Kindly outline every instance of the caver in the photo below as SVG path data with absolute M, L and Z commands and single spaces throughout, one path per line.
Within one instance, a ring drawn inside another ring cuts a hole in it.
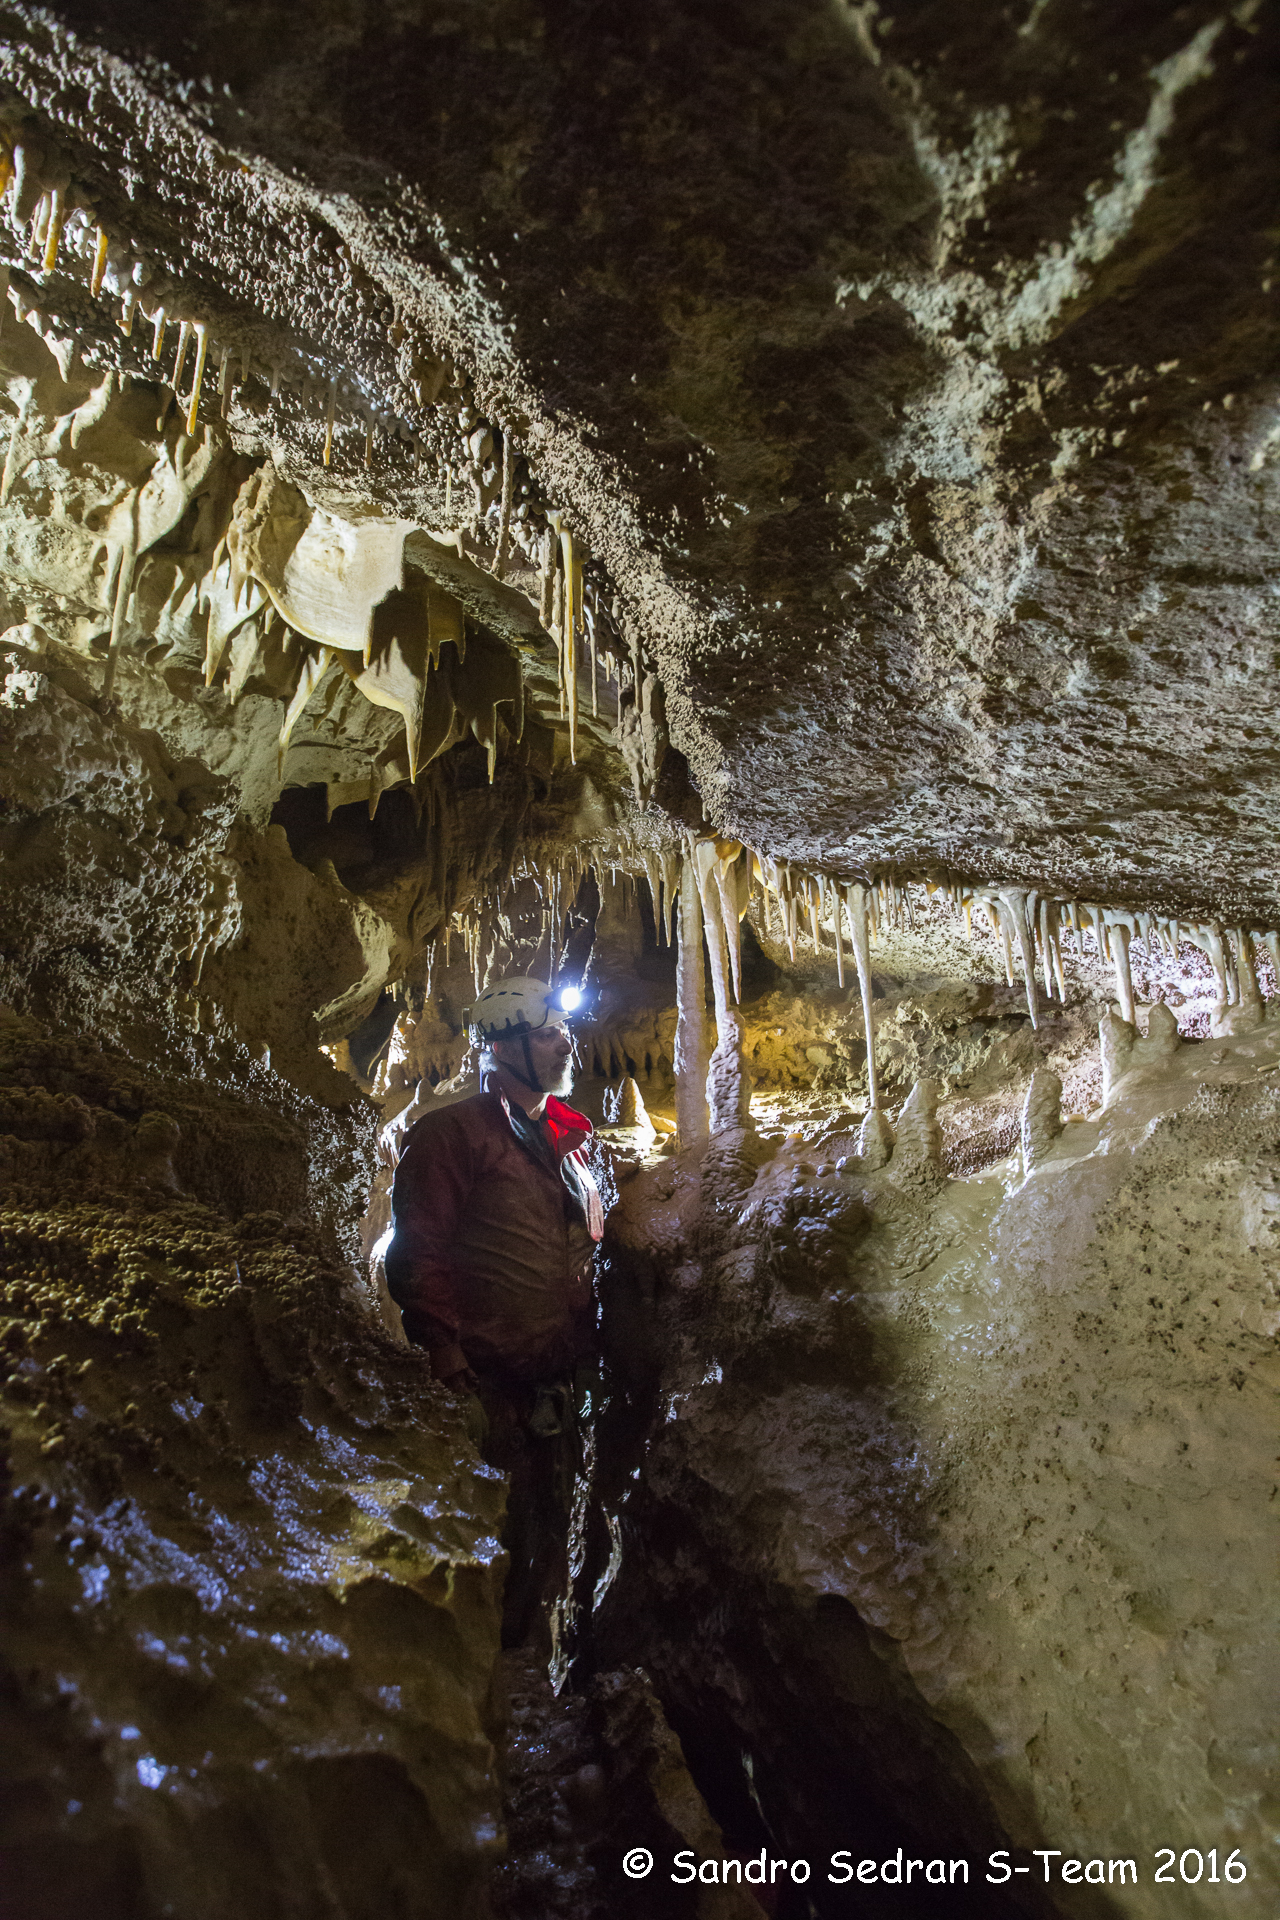
M 572 1089 L 571 1042 L 565 1025 L 568 998 L 538 980 L 516 977 L 493 982 L 470 1009 L 469 1024 L 481 1051 L 481 1090 L 471 1098 L 420 1119 L 411 1131 L 393 1183 L 394 1236 L 387 1257 L 388 1281 L 410 1339 L 428 1349 L 434 1377 L 480 1402 L 486 1459 L 511 1477 L 504 1543 L 511 1557 L 504 1609 L 503 1643 L 518 1647 L 541 1632 L 540 1602 L 551 1603 L 564 1586 L 565 1552 L 574 1478 L 581 1460 L 574 1374 L 591 1360 L 593 1347 L 592 1254 L 603 1231 L 603 1206 L 584 1154 L 592 1123 L 561 1098 Z

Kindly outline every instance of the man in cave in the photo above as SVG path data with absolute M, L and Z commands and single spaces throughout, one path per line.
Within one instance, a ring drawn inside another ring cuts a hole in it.
M 473 1041 L 481 1047 L 481 1090 L 466 1100 L 421 1118 L 409 1132 L 392 1189 L 394 1232 L 386 1258 L 387 1279 L 410 1339 L 428 1350 L 433 1376 L 455 1391 L 475 1396 L 483 1413 L 485 1458 L 510 1477 L 504 1544 L 510 1555 L 502 1628 L 504 1647 L 546 1644 L 551 1610 L 567 1587 L 567 1541 L 575 1475 L 581 1464 L 575 1375 L 594 1352 L 593 1249 L 603 1232 L 603 1204 L 583 1154 L 592 1123 L 561 1099 L 572 1090 L 572 1045 L 566 1026 L 566 1002 L 577 1002 L 572 989 L 559 995 L 537 979 L 512 977 L 497 981 L 483 992 L 468 1013 Z

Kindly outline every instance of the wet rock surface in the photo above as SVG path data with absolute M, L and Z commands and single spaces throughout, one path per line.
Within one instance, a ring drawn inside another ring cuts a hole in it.
M 378 1333 L 347 1262 L 352 1214 L 313 1206 L 305 1155 L 281 1165 L 279 1120 L 247 1103 L 167 1086 L 140 1065 L 8 1018 L 0 1027 L 0 1271 L 3 1281 L 3 1411 L 5 1906 L 24 1920 L 92 1912 L 106 1916 L 385 1913 L 391 1905 L 446 1896 L 457 1913 L 478 1912 L 500 1837 L 491 1688 L 501 1577 L 501 1481 L 477 1464 L 419 1358 Z

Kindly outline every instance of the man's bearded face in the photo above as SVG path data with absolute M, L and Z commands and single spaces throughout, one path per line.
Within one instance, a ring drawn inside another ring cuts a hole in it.
M 567 1032 L 557 1025 L 533 1030 L 528 1036 L 529 1055 L 540 1092 L 565 1097 L 573 1088 L 572 1042 Z M 529 1071 L 523 1041 L 514 1037 L 494 1041 L 491 1051 L 498 1064 L 514 1070 L 519 1078 Z

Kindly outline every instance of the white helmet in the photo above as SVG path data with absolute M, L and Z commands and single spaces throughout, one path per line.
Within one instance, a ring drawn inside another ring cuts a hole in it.
M 485 1045 L 506 1037 L 516 1038 L 547 1026 L 562 1026 L 581 999 L 579 989 L 571 986 L 556 988 L 534 978 L 521 976 L 501 979 L 488 986 L 463 1016 L 475 1040 Z

